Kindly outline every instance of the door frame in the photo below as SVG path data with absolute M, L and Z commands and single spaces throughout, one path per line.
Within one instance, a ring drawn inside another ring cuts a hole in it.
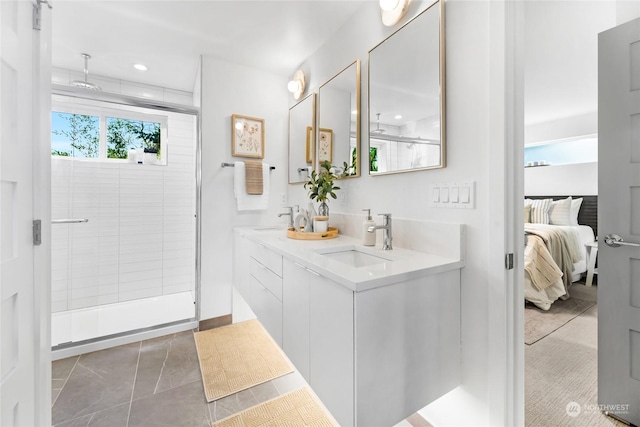
M 524 29 L 525 22 L 524 2 L 516 0 L 506 0 L 504 4 L 504 78 L 504 147 L 503 159 L 504 169 L 504 189 L 505 217 L 504 228 L 506 253 L 514 253 L 514 269 L 506 270 L 505 279 L 504 300 L 496 302 L 506 307 L 504 325 L 505 329 L 504 378 L 503 389 L 504 395 L 504 409 L 492 404 L 490 419 L 492 425 L 525 426 L 525 400 L 524 315 L 524 225 L 521 209 L 524 198 Z
M 51 284 L 51 196 L 50 177 L 51 173 L 50 154 L 50 121 L 51 89 L 51 68 L 52 15 L 50 9 L 35 1 L 33 7 L 40 9 L 40 29 L 33 29 L 33 66 L 31 79 L 33 83 L 33 107 L 32 111 L 33 135 L 32 147 L 33 177 L 33 218 L 41 220 L 42 243 L 34 247 L 33 257 L 34 309 L 34 347 L 35 373 L 34 418 L 37 425 L 47 426 L 51 424 L 51 405 L 52 401 L 51 388 Z

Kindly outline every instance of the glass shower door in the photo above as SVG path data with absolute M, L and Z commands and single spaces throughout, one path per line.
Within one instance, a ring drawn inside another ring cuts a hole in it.
M 196 127 L 195 117 L 187 114 L 169 113 L 131 107 L 124 112 L 113 111 L 114 106 L 93 102 L 88 106 L 99 119 L 101 135 L 108 135 L 107 118 L 116 114 L 133 116 L 162 124 L 161 133 L 165 142 L 162 162 L 156 160 L 150 164 L 108 159 L 101 140 L 96 158 L 62 155 L 60 145 L 52 153 L 52 299 L 52 346 L 66 346 L 174 323 L 195 318 L 196 201 L 195 178 Z

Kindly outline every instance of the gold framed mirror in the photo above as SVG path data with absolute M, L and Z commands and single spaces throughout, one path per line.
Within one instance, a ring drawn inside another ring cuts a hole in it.
M 369 175 L 380 175 L 429 169 L 444 168 L 446 164 L 445 78 L 444 0 L 439 0 L 433 4 L 369 51 L 369 95 L 368 99 L 369 135 Z
M 289 109 L 289 142 L 288 175 L 290 184 L 305 183 L 311 170 L 315 156 L 315 132 L 312 131 L 315 127 L 316 103 L 316 93 L 311 93 Z
M 318 129 L 316 133 L 317 143 L 316 152 L 317 156 L 314 164 L 317 170 L 320 161 L 327 160 L 333 165 L 340 168 L 346 163 L 345 178 L 356 177 L 360 176 L 360 88 L 360 60 L 357 59 L 333 77 L 319 87 L 318 94 Z

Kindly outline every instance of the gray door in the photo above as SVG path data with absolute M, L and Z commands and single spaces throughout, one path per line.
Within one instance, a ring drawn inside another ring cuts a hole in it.
M 598 239 L 599 250 L 598 323 L 598 400 L 603 410 L 633 424 L 640 425 L 640 246 L 634 244 L 640 241 L 640 18 L 599 34 L 599 212 L 598 227 L 600 235 Z

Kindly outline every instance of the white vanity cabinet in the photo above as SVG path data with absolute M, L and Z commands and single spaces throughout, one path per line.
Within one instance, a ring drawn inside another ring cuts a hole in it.
M 380 266 L 357 271 L 353 277 L 363 277 L 362 281 L 345 279 L 347 273 L 316 253 L 325 246 L 301 246 L 276 237 L 266 247 L 258 243 L 264 235 L 250 234 L 250 239 L 239 232 L 236 236 L 235 282 L 258 318 L 281 346 L 285 353 L 341 426 L 393 426 L 461 384 L 460 349 L 460 261 L 429 256 L 423 260 L 430 266 L 418 272 L 409 269 L 393 275 L 392 279 L 372 283 L 368 278 L 385 269 Z M 351 241 L 346 238 L 340 241 L 321 243 L 342 246 Z M 402 260 L 387 268 L 402 271 Z
M 270 250 L 258 243 L 252 241 L 241 235 L 236 235 L 234 253 L 234 271 L 236 287 L 266 329 L 277 343 L 282 347 L 282 256 Z
M 285 258 L 283 262 L 283 349 L 295 366 L 339 423 L 343 426 L 353 425 L 354 413 L 354 314 L 353 308 L 354 294 L 351 290 L 324 277 L 312 270 Z

